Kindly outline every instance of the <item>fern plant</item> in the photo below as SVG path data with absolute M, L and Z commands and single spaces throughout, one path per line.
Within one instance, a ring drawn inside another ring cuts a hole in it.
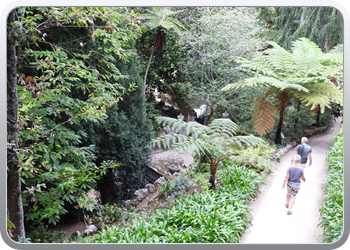
M 173 129 L 174 133 L 170 136 L 169 135 L 161 136 L 152 140 L 152 147 L 162 147 L 166 149 L 174 149 L 182 151 L 188 151 L 192 153 L 194 157 L 205 157 L 210 165 L 210 177 L 209 181 L 212 189 L 215 188 L 215 176 L 220 162 L 233 156 L 238 154 L 240 149 L 261 145 L 265 143 L 262 139 L 251 135 L 239 135 L 240 130 L 239 126 L 229 119 L 223 118 L 215 119 L 207 126 L 194 122 L 185 122 L 181 120 L 167 117 L 157 117 L 156 120 L 160 125 L 169 127 Z
M 305 38 L 301 38 L 293 43 L 292 52 L 289 52 L 273 42 L 270 42 L 271 48 L 255 56 L 252 61 L 242 58 L 237 59 L 237 63 L 241 63 L 241 70 L 254 73 L 254 76 L 226 86 L 222 90 L 227 91 L 233 89 L 248 87 L 263 86 L 266 88 L 265 95 L 251 105 L 255 111 L 252 116 L 252 119 L 255 124 L 254 129 L 260 135 L 268 134 L 274 127 L 277 118 L 278 122 L 275 139 L 276 144 L 281 144 L 281 133 L 288 102 L 293 98 L 298 99 L 312 110 L 319 108 L 322 113 L 333 103 L 343 104 L 343 94 L 340 83 L 343 81 L 342 60 L 343 55 L 341 44 L 325 55 L 316 44 Z M 278 106 L 276 110 L 268 97 L 274 97 Z

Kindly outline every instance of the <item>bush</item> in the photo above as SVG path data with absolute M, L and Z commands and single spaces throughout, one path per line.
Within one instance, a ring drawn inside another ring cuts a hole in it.
M 329 170 L 326 185 L 325 199 L 320 209 L 321 215 L 321 221 L 318 226 L 323 228 L 323 238 L 325 243 L 331 243 L 337 241 L 341 236 L 343 232 L 343 127 L 341 129 L 337 136 L 335 137 L 333 146 L 332 147 L 328 154 L 327 161 L 328 166 Z
M 63 243 L 68 241 L 66 234 L 64 231 L 53 231 L 48 229 L 48 225 L 44 225 L 43 223 L 38 223 L 35 227 L 31 225 L 31 230 L 28 232 L 26 234 L 31 243 Z M 24 243 L 26 242 L 21 242 Z

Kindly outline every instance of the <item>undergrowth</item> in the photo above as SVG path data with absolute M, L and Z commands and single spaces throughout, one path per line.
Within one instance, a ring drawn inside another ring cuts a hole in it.
M 81 243 L 189 243 L 238 243 L 240 238 L 243 234 L 250 224 L 251 216 L 248 210 L 248 201 L 257 194 L 259 185 L 263 183 L 263 177 L 254 171 L 242 166 L 236 166 L 232 160 L 231 164 L 217 172 L 221 183 L 215 190 L 203 190 L 200 192 L 194 192 L 185 196 L 180 195 L 168 209 L 158 209 L 147 218 L 139 218 L 127 227 L 120 228 L 116 224 L 106 228 L 94 235 L 82 238 L 78 241 Z M 192 181 L 186 174 L 181 181 Z
M 328 174 L 326 185 L 325 198 L 320 210 L 321 214 L 321 221 L 318 226 L 323 228 L 323 238 L 324 242 L 329 243 L 336 242 L 342 236 L 343 230 L 343 166 L 343 126 L 340 131 L 334 139 L 333 145 L 327 156 Z

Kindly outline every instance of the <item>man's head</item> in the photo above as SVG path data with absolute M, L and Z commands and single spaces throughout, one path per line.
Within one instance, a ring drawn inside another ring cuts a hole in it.
M 308 141 L 309 140 L 305 137 L 302 137 L 301 142 L 301 143 L 305 143 L 305 145 Z

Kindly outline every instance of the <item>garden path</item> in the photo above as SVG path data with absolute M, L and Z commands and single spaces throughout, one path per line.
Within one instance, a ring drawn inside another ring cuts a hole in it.
M 333 143 L 333 138 L 340 129 L 340 119 L 335 119 L 326 131 L 309 138 L 308 144 L 312 147 L 313 164 L 305 169 L 305 174 L 306 182 L 302 182 L 301 187 L 292 210 L 293 215 L 287 215 L 285 205 L 286 189 L 282 191 L 282 185 L 295 148 L 283 156 L 281 161 L 274 172 L 270 174 L 265 185 L 261 188 L 259 196 L 248 205 L 252 215 L 252 224 L 251 228 L 247 230 L 241 239 L 241 243 L 322 243 L 322 229 L 317 227 L 320 221 L 320 214 L 319 209 L 323 199 L 324 184 L 327 177 L 326 157 L 329 150 Z

